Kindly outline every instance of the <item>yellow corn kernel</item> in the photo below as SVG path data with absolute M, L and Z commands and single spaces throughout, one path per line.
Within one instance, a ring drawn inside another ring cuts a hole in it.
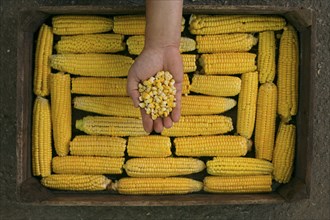
M 275 60 L 275 56 L 276 44 L 274 31 L 267 31 L 265 32 L 260 32 L 259 34 L 258 55 L 258 62 L 259 82 L 262 83 L 269 82 L 273 82 L 273 81 L 275 77 L 275 66 L 276 68 Z
M 151 136 L 129 137 L 128 136 L 127 150 L 128 156 L 133 157 L 167 157 L 171 155 L 171 141 L 169 137 L 167 137 L 156 135 L 149 135 Z
M 196 71 L 197 67 L 196 63 L 197 55 L 195 54 L 181 54 L 183 63 L 183 72 L 186 73 L 192 72 Z

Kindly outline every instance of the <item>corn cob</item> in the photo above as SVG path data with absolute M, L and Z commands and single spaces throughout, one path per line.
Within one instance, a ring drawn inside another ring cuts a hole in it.
M 260 86 L 258 94 L 257 103 L 256 123 L 255 130 L 255 144 L 256 158 L 264 159 L 271 161 L 272 159 L 274 144 L 275 134 L 276 118 L 277 96 L 277 88 L 275 84 L 271 83 L 265 83 Z
M 241 90 L 241 80 L 239 77 L 231 76 L 218 76 L 198 75 L 197 74 L 193 76 L 192 81 L 190 88 L 190 91 L 207 95 L 218 96 L 235 96 L 239 94 Z
M 143 194 L 152 195 L 177 194 L 185 194 L 190 193 L 197 192 L 202 190 L 203 186 L 202 182 L 197 181 L 189 178 L 176 177 L 160 178 L 141 178 L 127 177 L 125 178 L 121 178 L 119 181 L 112 185 L 112 188 L 116 190 L 121 194 L 139 195 Z
M 114 16 L 114 26 L 113 30 L 115 34 L 116 33 L 126 35 L 144 35 L 145 33 L 146 20 L 144 15 L 125 15 L 123 16 Z M 181 31 L 184 31 L 185 19 L 182 17 Z
M 181 54 L 183 63 L 183 72 L 186 73 L 192 72 L 196 71 L 197 68 L 196 63 L 197 55 L 193 54 Z
M 126 44 L 127 44 L 129 53 L 133 55 L 139 55 L 142 51 L 144 47 L 145 39 L 144 35 L 138 35 L 134 36 L 131 36 L 127 39 Z M 186 52 L 194 51 L 196 48 L 196 43 L 194 39 L 186 37 L 181 37 L 180 41 L 180 45 L 179 49 L 181 53 Z
M 59 72 L 61 73 L 53 74 L 51 76 L 51 107 L 52 121 L 54 144 L 56 152 L 59 156 L 66 156 L 69 152 L 69 143 L 71 139 L 72 134 L 71 121 L 72 114 L 71 105 L 70 82 L 70 75 L 66 74 Z
M 148 133 L 144 130 L 143 125 L 141 119 L 129 118 L 120 117 L 102 116 L 87 116 L 82 119 L 76 121 L 76 128 L 88 134 L 93 135 L 99 135 L 122 136 L 139 136 L 148 135 Z
M 273 81 L 275 77 L 275 66 L 276 68 L 275 59 L 275 51 L 276 47 L 275 36 L 274 31 L 265 31 L 267 32 L 263 32 L 259 33 L 258 55 L 258 63 L 259 81 L 261 83 L 269 82 L 273 82 Z
M 190 81 L 188 75 L 189 74 L 183 74 L 182 90 L 182 95 L 183 95 L 187 96 L 190 92 Z
M 204 179 L 204 191 L 214 193 L 249 193 L 272 192 L 272 180 L 271 175 L 258 175 L 254 176 L 206 176 Z
M 237 120 L 237 133 L 249 139 L 250 139 L 254 130 L 255 122 L 256 108 L 258 89 L 258 72 L 251 72 L 249 73 L 244 73 L 242 76 L 242 86 L 238 101 Z
M 165 136 L 189 136 L 206 135 L 223 134 L 233 130 L 232 118 L 228 117 L 219 115 L 206 115 L 202 116 L 182 116 L 179 122 L 175 123 L 172 127 L 168 129 L 164 129 L 161 134 Z
M 296 127 L 293 125 L 288 125 L 281 123 L 278 129 L 275 145 L 272 163 L 273 162 L 274 165 L 273 178 L 278 182 L 282 183 L 286 183 L 290 181 L 293 170 L 294 157 L 295 153 L 296 130 Z
M 46 187 L 53 189 L 60 190 L 65 190 L 86 191 L 98 191 L 105 190 L 107 187 L 111 182 L 108 178 L 103 175 L 87 175 L 65 174 L 54 174 L 47 177 L 42 178 L 41 183 L 43 185 Z
M 261 175 L 270 175 L 273 170 L 273 164 L 267 161 L 261 159 L 242 157 L 217 157 L 212 160 L 207 161 L 207 170 L 208 174 L 213 175 L 224 176 L 228 176 Z
M 55 46 L 56 51 L 57 49 L 57 53 L 112 53 L 121 51 L 125 50 L 125 43 L 123 42 L 124 36 L 117 34 L 84 34 L 86 35 L 67 36 L 63 36 L 59 42 Z
M 281 117 L 282 121 L 286 122 L 290 121 L 292 116 L 296 115 L 297 111 L 298 103 L 298 73 L 299 59 L 298 38 L 296 30 L 292 26 L 288 25 L 284 30 L 280 41 L 279 55 L 278 64 L 278 79 L 277 83 L 279 95 L 278 100 L 278 113 Z
M 60 71 L 66 72 L 77 75 L 86 76 L 112 77 L 116 77 L 127 76 L 130 68 L 133 63 L 133 59 L 127 56 L 110 54 L 59 54 L 51 56 L 51 67 Z
M 58 35 L 67 35 L 86 34 L 99 33 L 111 31 L 113 28 L 113 19 L 97 16 L 89 16 L 67 15 L 60 15 L 62 16 L 57 16 L 53 17 L 52 21 L 52 25 L 54 30 L 54 33 Z
M 60 174 L 122 174 L 122 167 L 124 163 L 125 157 L 105 157 L 83 156 L 72 156 L 58 157 L 58 156 L 53 158 L 52 163 L 53 172 Z
M 70 143 L 70 154 L 72 155 L 89 156 L 100 156 L 117 157 L 121 157 L 125 156 L 126 142 L 126 140 L 122 138 L 117 137 L 101 136 L 81 135 L 77 135 Z
M 44 177 L 50 175 L 51 173 L 52 148 L 51 133 L 51 118 L 50 105 L 48 100 L 44 98 L 38 96 L 35 100 L 33 111 L 32 137 L 32 168 L 34 176 L 40 176 Z
M 189 137 L 182 137 L 174 139 L 175 151 L 176 156 L 190 156 L 194 157 L 207 156 L 245 156 L 251 143 L 245 138 L 241 136 L 223 135 L 217 136 L 211 136 Z
M 199 53 L 210 53 L 233 52 L 244 52 L 248 51 L 255 45 L 256 45 L 258 40 L 252 34 L 244 33 L 239 33 L 235 34 L 231 34 L 211 35 L 203 35 L 205 36 L 200 35 L 196 36 L 197 49 Z
M 195 15 L 193 14 L 190 19 L 189 24 L 189 29 L 192 34 L 205 35 L 215 34 L 234 33 L 259 32 L 269 30 L 279 30 L 283 29 L 286 23 L 285 19 L 281 17 L 274 16 L 252 15 Z
M 133 157 L 167 157 L 171 155 L 171 141 L 169 137 L 167 137 L 156 135 L 149 135 L 151 136 L 132 137 L 128 137 L 127 150 L 128 156 Z
M 34 91 L 35 95 L 40 96 L 45 96 L 49 95 L 49 77 L 51 72 L 51 68 L 49 62 L 49 58 L 52 54 L 53 36 L 52 28 L 44 24 L 43 24 L 40 29 L 39 31 L 35 55 L 35 59 L 34 80 Z
M 191 158 L 178 158 L 168 157 L 166 158 L 136 158 L 130 159 L 124 164 L 124 168 L 128 176 L 135 177 L 168 177 L 173 176 L 186 175 L 200 172 L 205 169 L 205 165 L 203 161 L 197 159 Z
M 206 74 L 237 74 L 249 72 L 257 70 L 255 63 L 256 54 L 245 52 L 239 52 L 235 53 L 228 53 L 206 54 L 202 54 L 198 61 L 203 68 L 203 72 Z

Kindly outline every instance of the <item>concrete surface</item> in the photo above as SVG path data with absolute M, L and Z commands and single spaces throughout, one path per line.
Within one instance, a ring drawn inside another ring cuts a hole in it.
M 313 134 L 314 138 L 313 155 L 314 161 L 312 167 L 312 187 L 310 199 L 294 203 L 274 205 L 215 206 L 209 207 L 202 206 L 192 207 L 88 207 L 36 206 L 19 204 L 16 200 L 16 190 L 15 186 L 16 172 L 16 127 L 15 123 L 16 82 L 16 68 L 18 64 L 16 58 L 17 52 L 17 11 L 24 7 L 48 5 L 90 5 L 89 1 L 63 1 L 19 0 L 7 1 L 1 0 L 1 60 L 1 109 L 0 113 L 1 135 L 1 157 L 0 161 L 1 165 L 0 177 L 1 187 L 1 203 L 0 220 L 23 219 L 282 219 L 305 219 L 326 220 L 330 219 L 329 208 L 329 121 L 329 89 L 330 75 L 329 62 L 330 58 L 329 41 L 329 35 L 330 9 L 328 0 L 289 0 L 241 0 L 185 1 L 185 4 L 209 4 L 232 5 L 267 5 L 286 6 L 310 8 L 315 10 L 317 35 L 316 44 L 316 70 L 314 90 L 314 100 L 315 115 L 313 116 L 314 130 Z M 125 0 L 117 1 L 104 0 L 100 1 L 94 1 L 93 5 L 127 4 L 144 5 L 143 0 Z

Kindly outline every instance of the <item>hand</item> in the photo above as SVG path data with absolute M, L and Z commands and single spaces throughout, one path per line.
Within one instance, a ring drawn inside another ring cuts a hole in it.
M 135 107 L 139 107 L 139 99 L 140 94 L 138 91 L 138 84 L 143 81 L 153 76 L 159 71 L 168 71 L 172 74 L 175 81 L 175 86 L 177 90 L 175 95 L 176 99 L 176 106 L 168 117 L 162 118 L 157 118 L 156 120 L 152 120 L 150 115 L 148 115 L 144 109 L 140 109 L 144 128 L 149 134 L 153 130 L 159 133 L 165 128 L 169 128 L 173 126 L 173 122 L 178 122 L 180 117 L 181 109 L 181 96 L 182 92 L 183 70 L 182 58 L 178 49 L 179 48 L 168 46 L 170 47 L 158 48 L 145 48 L 142 52 L 136 59 L 134 63 L 130 69 L 128 75 L 128 79 L 127 90 L 128 94 L 132 99 Z

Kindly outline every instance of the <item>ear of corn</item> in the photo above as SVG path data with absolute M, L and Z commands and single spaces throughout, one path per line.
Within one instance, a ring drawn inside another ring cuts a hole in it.
M 273 157 L 272 161 L 274 165 L 273 177 L 277 182 L 282 183 L 286 183 L 290 181 L 292 175 L 295 151 L 296 131 L 296 127 L 293 125 L 288 125 L 281 123 L 278 129 L 275 145 Z
M 271 83 L 265 83 L 260 86 L 258 94 L 257 103 L 256 125 L 255 128 L 255 144 L 256 158 L 264 159 L 271 161 L 272 159 L 274 144 L 275 134 L 276 118 L 277 96 L 277 88 L 275 84 Z
M 275 36 L 274 31 L 267 31 L 265 32 L 260 32 L 259 34 L 258 55 L 258 63 L 259 81 L 260 83 L 271 82 L 274 80 L 275 76 L 275 69 L 276 65 L 275 62 L 275 51 L 276 47 Z
M 70 15 L 59 15 L 61 16 L 57 16 L 53 17 L 52 21 L 52 25 L 54 30 L 54 33 L 58 35 L 68 35 L 87 34 L 107 32 L 112 30 L 113 28 L 113 20 L 109 18 L 98 16 L 90 16 Z
M 40 29 L 39 31 L 35 55 L 35 59 L 34 80 L 34 91 L 35 95 L 40 96 L 45 96 L 49 95 L 49 79 L 51 72 L 51 68 L 49 63 L 49 59 L 52 53 L 53 37 L 53 35 L 52 28 L 44 24 L 43 24 Z
M 291 120 L 291 116 L 297 115 L 298 99 L 298 75 L 299 59 L 298 38 L 296 30 L 292 26 L 288 25 L 284 30 L 280 42 L 279 55 L 278 64 L 278 79 L 277 83 L 278 87 L 278 113 L 281 117 L 282 121 L 287 122 Z
M 49 101 L 46 99 L 41 97 L 37 97 L 34 104 L 33 111 L 32 137 L 32 168 L 34 177 L 39 175 L 43 177 L 47 176 L 51 174 L 52 147 L 51 134 L 52 136 L 51 129 L 51 114 Z
M 72 155 L 89 156 L 100 156 L 117 157 L 121 157 L 125 156 L 126 142 L 126 140 L 122 138 L 116 137 L 103 136 L 81 135 L 77 135 L 70 143 L 70 154 Z
M 66 156 L 69 152 L 69 143 L 71 139 L 72 134 L 71 121 L 72 114 L 71 105 L 70 80 L 70 75 L 62 73 L 51 74 L 51 106 L 52 122 L 53 130 L 54 144 L 56 152 L 59 156 Z
M 188 75 L 189 74 L 183 74 L 183 78 L 182 89 L 182 95 L 183 95 L 187 96 L 190 92 L 190 81 Z
M 183 63 L 183 72 L 186 73 L 192 72 L 196 71 L 197 68 L 196 63 L 197 55 L 195 54 L 181 54 Z
M 114 54 L 94 54 L 59 54 L 51 56 L 51 67 L 60 71 L 67 72 L 71 74 L 86 76 L 113 77 L 127 76 L 130 68 L 133 63 L 133 59 L 127 56 L 120 55 Z
M 239 77 L 231 76 L 217 76 L 199 75 L 195 74 L 192 79 L 192 84 L 191 82 L 190 90 L 193 92 L 199 93 L 207 95 L 220 96 L 234 96 L 238 95 L 241 89 L 241 80 Z
M 41 183 L 43 185 L 46 187 L 53 189 L 60 190 L 65 190 L 86 191 L 98 191 L 105 190 L 107 187 L 111 182 L 108 178 L 103 175 L 87 175 L 65 174 L 52 174 L 52 175 L 42 178 Z
M 189 178 L 176 177 L 160 178 L 143 178 L 125 177 L 127 178 L 122 178 L 116 183 L 112 187 L 121 194 L 140 195 L 146 194 L 147 195 L 154 195 L 175 194 L 184 194 L 196 192 L 201 191 L 203 187 L 203 183 Z
M 128 136 L 127 150 L 128 156 L 133 157 L 167 157 L 171 155 L 171 141 L 169 137 L 167 137 L 156 135 L 149 135 L 151 136 L 129 137 Z
M 241 136 L 223 135 L 217 136 L 210 136 L 188 137 L 180 137 L 174 139 L 175 151 L 176 156 L 190 156 L 194 157 L 207 156 L 245 156 L 251 143 L 245 138 Z
M 279 30 L 283 29 L 286 23 L 285 19 L 281 17 L 275 16 L 253 15 L 192 15 L 189 22 L 189 29 L 192 34 L 204 35 L 217 34 L 232 33 L 236 33 L 259 32 L 269 30 Z
M 238 103 L 237 118 L 237 133 L 249 139 L 250 139 L 253 133 L 255 124 L 256 108 L 257 104 L 258 84 L 258 72 L 251 72 L 242 74 L 242 84 L 241 91 L 239 95 Z

